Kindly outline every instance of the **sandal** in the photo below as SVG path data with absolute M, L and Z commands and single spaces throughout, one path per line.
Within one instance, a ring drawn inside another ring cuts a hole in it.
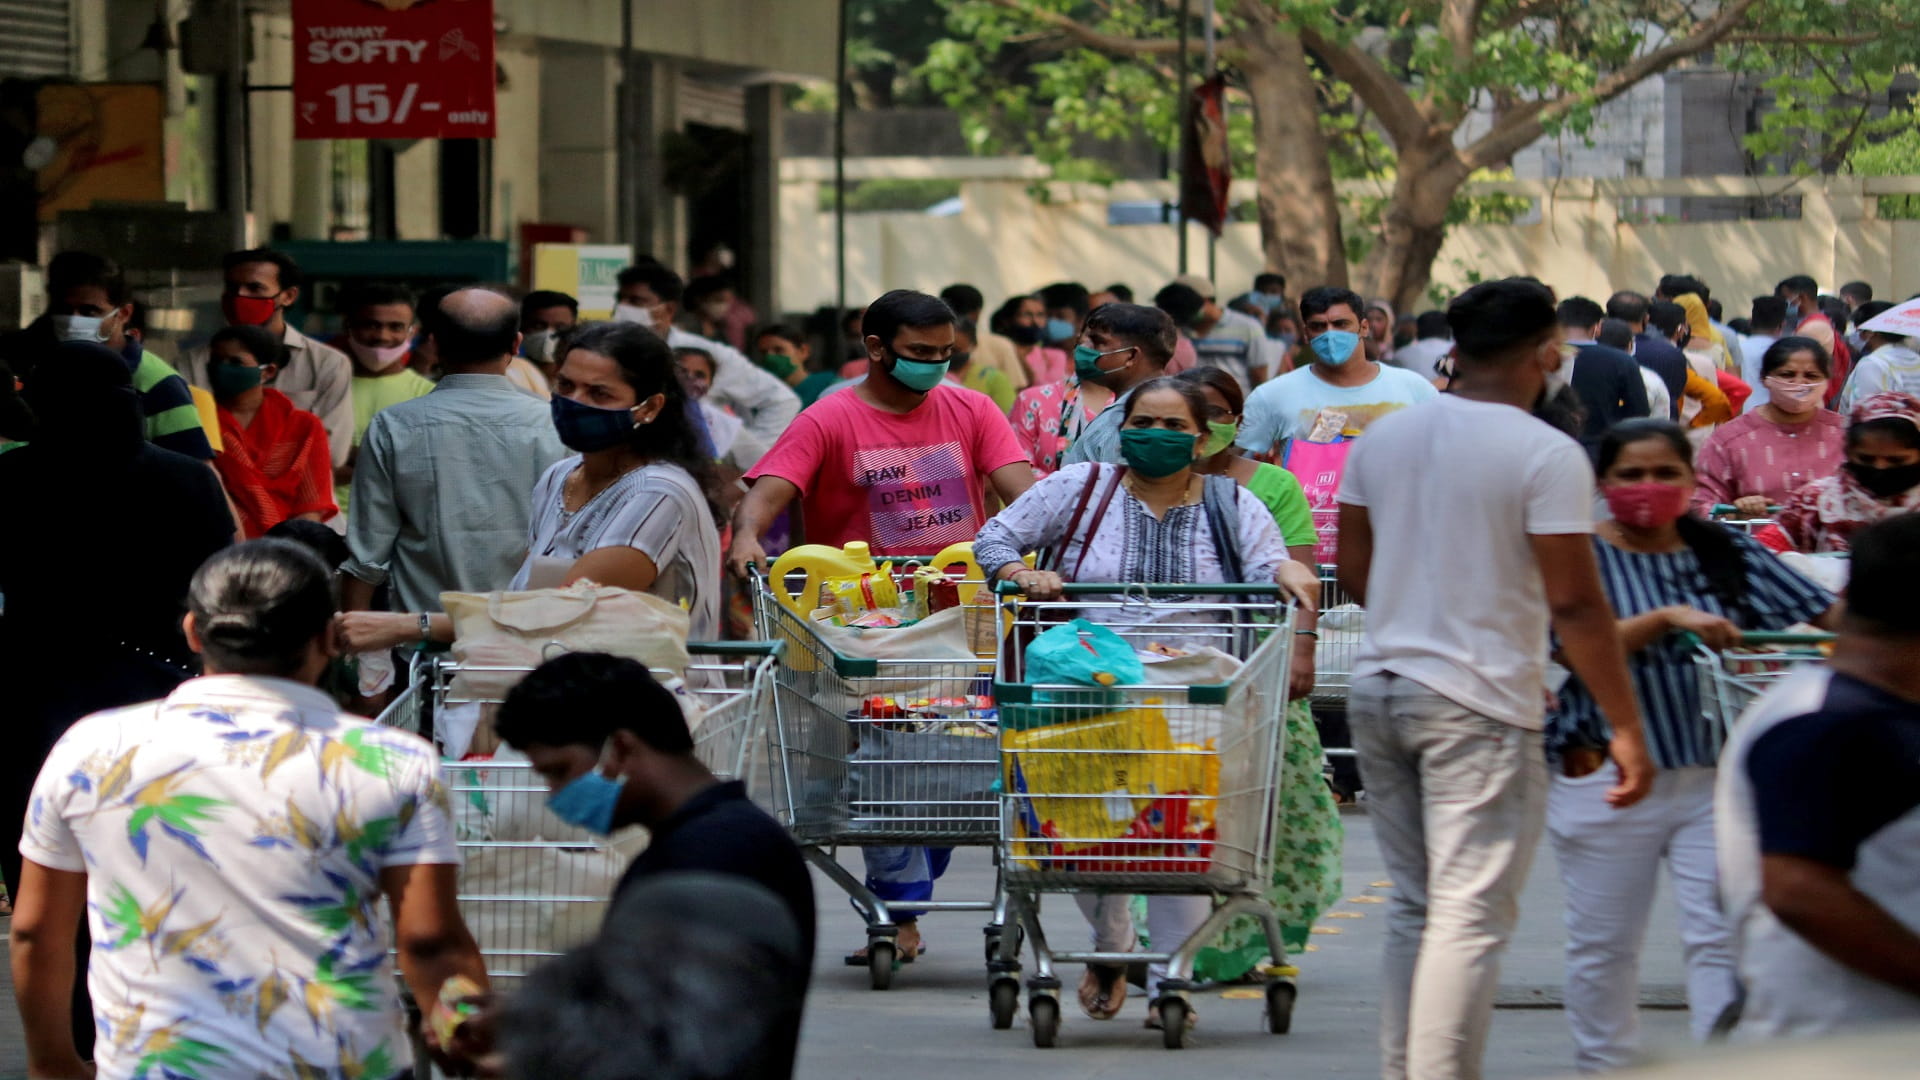
M 1127 995 L 1126 967 L 1098 964 L 1087 964 L 1078 992 L 1078 999 L 1083 1012 L 1091 1019 L 1104 1021 L 1113 1019 L 1122 1011 Z
M 844 956 L 844 965 L 848 967 L 869 967 L 868 949 L 864 946 Z M 911 953 L 896 953 L 896 964 L 911 964 L 918 956 L 923 955 L 927 950 L 925 944 L 921 944 L 916 951 Z

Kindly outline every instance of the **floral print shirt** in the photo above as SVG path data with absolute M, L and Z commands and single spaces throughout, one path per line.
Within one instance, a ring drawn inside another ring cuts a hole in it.
M 383 1080 L 407 1069 L 411 1055 L 391 969 L 387 921 L 379 908 L 381 871 L 393 866 L 458 863 L 449 806 L 433 747 L 411 735 L 340 714 L 329 698 L 309 686 L 270 677 L 214 676 L 190 680 L 162 701 L 94 714 L 73 726 L 50 753 L 31 795 L 20 852 L 43 867 L 86 874 L 92 950 L 88 978 L 100 1031 L 95 1061 L 101 1079 L 340 1076 Z

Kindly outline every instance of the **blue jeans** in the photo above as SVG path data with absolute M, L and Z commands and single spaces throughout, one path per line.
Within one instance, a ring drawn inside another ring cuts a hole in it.
M 867 872 L 866 885 L 874 894 L 891 906 L 904 901 L 927 901 L 933 898 L 933 882 L 944 874 L 950 862 L 952 848 L 904 847 L 883 846 L 861 848 Z M 912 921 L 925 912 L 894 909 L 892 913 L 896 921 Z

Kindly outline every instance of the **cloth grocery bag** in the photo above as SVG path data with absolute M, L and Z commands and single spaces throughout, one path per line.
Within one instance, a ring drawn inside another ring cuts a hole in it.
M 682 679 L 689 662 L 687 644 L 690 616 L 677 605 L 650 594 L 602 586 L 584 580 L 562 588 L 492 593 L 442 593 L 442 604 L 454 623 L 453 655 L 461 668 L 450 689 L 451 699 L 496 702 L 532 668 L 560 652 L 597 651 L 631 658 Z
M 1315 443 L 1296 438 L 1289 443 L 1283 465 L 1299 482 L 1311 508 L 1317 536 L 1316 560 L 1329 566 L 1337 561 L 1338 507 L 1335 499 L 1353 441 L 1343 437 L 1328 443 Z

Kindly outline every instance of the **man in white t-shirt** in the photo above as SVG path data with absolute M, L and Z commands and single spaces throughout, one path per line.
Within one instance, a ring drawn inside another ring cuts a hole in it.
M 1721 760 L 1716 805 L 1721 892 L 1738 940 L 1738 972 L 1746 995 L 1736 1039 L 1815 1036 L 1864 1025 L 1914 1025 L 1920 1018 L 1920 758 L 1920 551 L 1920 516 L 1905 514 L 1860 531 L 1851 542 L 1852 573 L 1841 631 L 1828 665 L 1804 664 L 1744 714 Z
M 1438 396 L 1432 382 L 1404 368 L 1383 365 L 1366 357 L 1360 339 L 1364 302 L 1357 294 L 1340 287 L 1324 286 L 1308 290 L 1300 300 L 1300 314 L 1312 362 L 1256 388 L 1247 400 L 1238 445 L 1252 453 L 1282 459 L 1287 441 L 1304 438 L 1327 443 L 1343 432 L 1361 432 L 1383 415 Z
M 1558 633 L 1566 662 L 1591 690 L 1615 732 L 1610 749 L 1621 776 L 1607 797 L 1616 808 L 1636 802 L 1650 789 L 1652 771 L 1619 639 L 1590 545 L 1593 477 L 1580 444 L 1530 415 L 1563 363 L 1553 295 L 1536 281 L 1511 279 L 1475 285 L 1448 308 L 1458 366 L 1450 394 L 1378 420 L 1351 451 L 1340 492 L 1339 584 L 1368 609 L 1367 633 L 1356 660 L 1348 710 L 1377 835 L 1392 882 L 1381 1034 L 1384 1080 L 1473 1080 L 1479 1076 L 1502 952 L 1518 917 L 1518 899 L 1544 821 L 1547 780 L 1543 736 L 1549 628 Z

